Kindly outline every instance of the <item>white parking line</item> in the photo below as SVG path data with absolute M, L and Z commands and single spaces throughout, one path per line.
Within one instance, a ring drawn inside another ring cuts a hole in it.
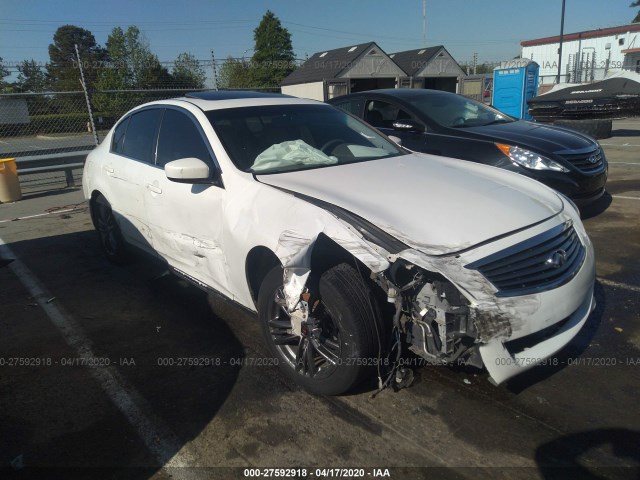
M 624 143 L 626 144 L 616 144 L 600 143 L 601 146 L 620 147 L 640 147 L 640 145 L 634 144 Z
M 640 293 L 640 287 L 638 286 L 630 285 L 598 277 L 597 279 L 601 284 L 616 288 L 628 290 L 633 292 Z
M 617 198 L 629 200 L 640 200 L 640 197 L 633 197 L 625 196 L 613 195 L 612 198 Z
M 114 366 L 90 368 L 90 372 L 114 405 L 117 407 L 136 431 L 138 435 L 163 469 L 171 468 L 170 476 L 182 477 L 183 475 L 192 478 L 195 472 L 191 469 L 175 468 L 178 467 L 191 467 L 195 465 L 195 455 L 191 454 L 186 446 L 182 448 L 179 441 L 167 426 L 159 419 L 146 412 L 151 412 L 150 408 L 140 394 L 120 376 Z M 91 342 L 84 334 L 81 327 L 67 314 L 63 311 L 62 307 L 51 301 L 52 295 L 44 287 L 37 278 L 14 254 L 0 237 L 0 257 L 16 259 L 8 265 L 61 334 L 66 342 L 87 365 L 91 365 L 93 359 L 97 358 L 91 347 Z
M 612 164 L 616 164 L 633 165 L 640 166 L 640 162 L 612 162 L 610 161 L 607 163 Z

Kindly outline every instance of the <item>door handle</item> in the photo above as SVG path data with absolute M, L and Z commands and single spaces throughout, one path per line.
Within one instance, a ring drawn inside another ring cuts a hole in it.
M 161 194 L 162 193 L 162 189 L 159 187 L 152 184 L 146 184 L 146 188 L 150 191 L 157 194 Z
M 107 175 L 112 176 L 114 175 L 114 169 L 112 167 L 108 166 L 104 167 L 104 169 L 107 174 Z

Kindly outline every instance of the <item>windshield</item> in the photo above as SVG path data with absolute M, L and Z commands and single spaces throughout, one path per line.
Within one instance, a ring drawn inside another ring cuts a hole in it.
M 205 112 L 235 166 L 241 170 L 258 174 L 275 173 L 343 164 L 371 160 L 404 154 L 397 146 L 358 120 L 330 106 L 320 105 L 281 105 L 224 109 Z
M 511 117 L 483 104 L 460 95 L 448 94 L 428 94 L 415 99 L 411 99 L 410 103 L 423 113 L 434 122 L 444 127 L 453 128 L 462 128 L 482 126 L 499 123 L 505 123 L 514 121 Z

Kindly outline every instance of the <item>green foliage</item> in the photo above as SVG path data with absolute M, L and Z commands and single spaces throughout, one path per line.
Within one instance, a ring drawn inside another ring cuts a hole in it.
M 153 86 L 164 86 L 171 80 L 168 70 L 161 65 L 156 55 L 152 53 L 148 41 L 136 26 L 130 26 L 124 32 L 121 27 L 114 27 L 106 42 L 106 52 L 108 60 L 100 73 L 97 85 L 99 90 L 146 88 Z
M 125 32 L 120 26 L 113 29 L 106 42 L 106 53 L 108 60 L 104 64 L 99 74 L 96 84 L 96 89 L 100 91 L 109 90 L 127 90 L 134 89 L 167 88 L 173 81 L 167 69 L 161 65 L 156 55 L 152 53 L 148 42 L 137 26 L 129 26 Z M 99 110 L 124 113 L 130 108 L 132 99 L 130 94 L 106 94 L 98 93 L 93 96 L 93 105 Z
M 178 55 L 175 61 L 173 69 L 171 73 L 174 88 L 185 88 L 200 89 L 205 87 L 206 75 L 204 69 L 193 55 L 185 52 Z
M 218 73 L 218 86 L 223 89 L 239 89 L 252 87 L 252 80 L 250 68 L 248 62 L 235 59 L 229 56 L 225 61 Z
M 17 90 L 21 92 L 43 92 L 48 90 L 48 79 L 45 73 L 41 68 L 36 61 L 32 59 L 33 60 L 24 60 L 18 67 L 19 74 L 15 85 Z
M 281 25 L 280 21 L 269 9 L 263 17 L 259 25 L 254 31 L 255 48 L 251 67 L 252 87 L 264 87 L 277 85 L 295 69 L 293 48 L 289 31 Z
M 3 82 L 5 77 L 9 75 L 9 72 L 4 66 L 2 57 L 0 57 L 0 82 Z
M 96 81 L 100 64 L 104 61 L 106 51 L 96 44 L 95 38 L 90 31 L 73 25 L 65 25 L 57 29 L 53 38 L 53 43 L 49 45 L 49 52 L 50 62 L 47 66 L 47 73 L 53 89 L 57 91 L 81 90 L 79 66 L 74 45 L 77 44 L 85 76 L 85 80 L 89 87 L 93 86 Z
M 2 57 L 0 57 L 0 93 L 9 93 L 11 89 L 10 84 L 4 81 L 4 77 L 8 76 L 11 73 L 4 66 Z
M 640 22 L 640 11 L 639 11 L 634 18 L 632 22 L 632 23 L 636 23 Z

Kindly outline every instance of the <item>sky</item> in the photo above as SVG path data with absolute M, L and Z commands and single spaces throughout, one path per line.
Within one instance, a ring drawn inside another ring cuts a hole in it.
M 30 58 L 43 63 L 48 61 L 48 46 L 56 29 L 65 24 L 77 25 L 91 31 L 100 45 L 104 45 L 113 27 L 135 25 L 144 32 L 152 50 L 162 61 L 173 61 L 180 52 L 190 52 L 199 59 L 210 60 L 212 50 L 216 58 L 252 56 L 253 31 L 268 8 L 274 12 L 291 34 L 295 57 L 302 59 L 316 52 L 374 41 L 387 53 L 423 47 L 422 0 L 110 0 L 0 0 L 0 55 L 8 65 Z M 480 63 L 511 59 L 520 53 L 520 41 L 559 34 L 562 0 L 426 0 L 426 46 L 443 45 L 459 63 L 470 63 L 476 52 Z M 629 7 L 631 0 L 566 0 L 565 33 L 629 24 L 639 9 Z

